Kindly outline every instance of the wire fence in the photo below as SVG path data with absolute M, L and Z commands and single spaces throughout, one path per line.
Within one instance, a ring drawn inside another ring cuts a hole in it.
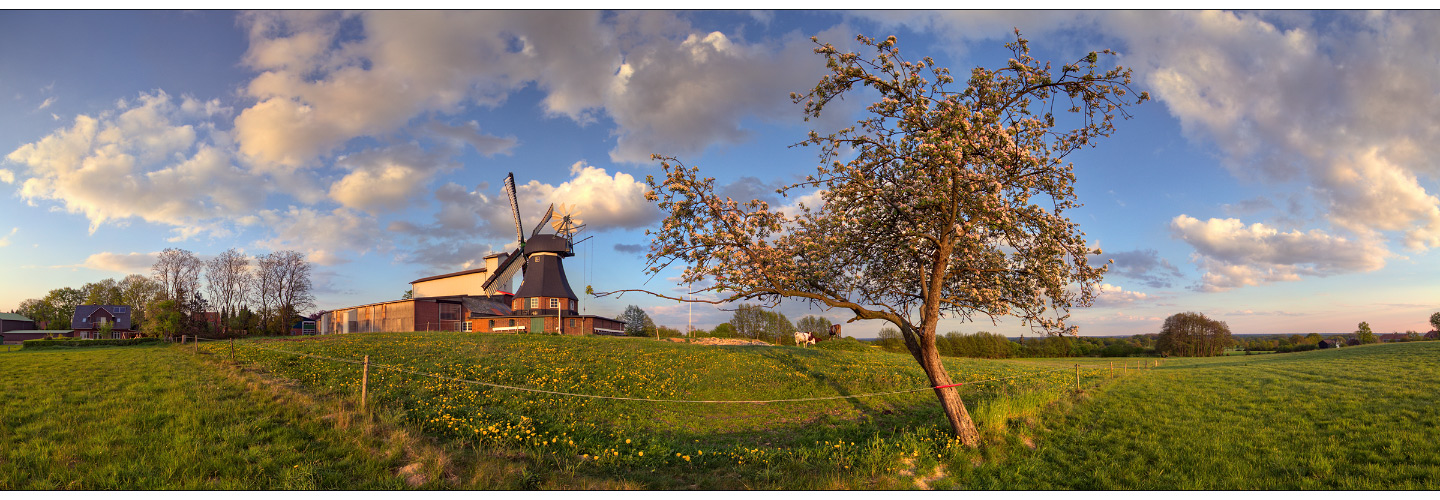
M 312 353 L 298 352 L 272 348 L 249 343 L 245 347 L 296 356 L 302 359 L 314 359 L 363 366 L 367 373 L 370 367 L 451 382 L 524 392 L 591 399 L 669 403 L 722 404 L 761 404 L 837 400 L 895 395 L 962 386 L 1001 382 L 1026 377 L 1035 377 L 1057 372 L 1070 371 L 1070 367 L 1020 374 L 1011 376 L 966 381 L 944 385 L 857 394 L 762 400 L 707 400 L 644 398 L 577 393 L 516 386 L 475 380 L 416 370 L 398 366 L 369 362 L 367 355 L 364 359 L 348 359 Z M 203 341 L 212 342 L 225 340 L 194 337 L 195 350 L 198 354 L 198 342 Z M 1080 389 L 1080 365 L 1076 364 L 1074 368 L 1076 375 L 1076 390 Z M 230 358 L 234 360 L 234 339 L 230 339 Z M 1112 361 L 1109 371 L 1111 377 L 1116 372 Z M 1130 370 L 1131 366 L 1125 365 L 1121 369 Z M 367 389 L 362 385 L 362 393 Z M 1158 359 L 1153 366 L 1158 366 Z

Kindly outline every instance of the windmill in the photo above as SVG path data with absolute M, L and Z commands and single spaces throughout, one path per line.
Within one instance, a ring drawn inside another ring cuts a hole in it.
M 516 229 L 518 247 L 504 260 L 483 285 L 485 292 L 492 295 L 518 272 L 522 274 L 522 284 L 514 296 L 513 309 L 516 315 L 545 316 L 553 315 L 560 316 L 567 310 L 574 311 L 578 298 L 573 292 L 564 271 L 562 258 L 574 256 L 573 237 L 585 226 L 573 207 L 562 203 L 557 211 L 553 203 L 526 239 L 520 215 L 512 172 L 505 180 L 504 188 L 509 199 Z M 557 234 L 540 234 L 548 222 Z
M 552 222 L 552 226 L 557 235 L 564 237 L 571 243 L 572 247 L 574 243 L 573 238 L 574 234 L 584 228 L 583 220 L 578 217 L 578 212 L 577 207 L 571 206 L 561 203 L 559 210 L 559 218 Z M 547 219 L 550 213 L 547 212 Z

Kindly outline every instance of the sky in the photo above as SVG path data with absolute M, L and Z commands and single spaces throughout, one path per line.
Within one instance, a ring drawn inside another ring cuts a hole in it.
M 0 232 L 0 311 L 52 290 L 148 271 L 158 252 L 173 246 L 207 259 L 233 247 L 253 256 L 281 250 L 303 251 L 314 267 L 315 303 L 320 310 L 398 299 L 416 278 L 480 267 L 486 254 L 514 249 L 514 229 L 501 180 L 514 172 L 527 234 L 550 203 L 574 204 L 587 225 L 566 270 L 576 292 L 641 288 L 675 294 L 679 267 L 646 275 L 647 229 L 657 227 L 662 214 L 644 198 L 646 176 L 661 172 L 651 153 L 674 156 L 716 178 L 723 194 L 793 206 L 773 191 L 814 171 L 818 151 L 793 144 L 853 124 L 873 95 L 856 94 L 821 119 L 807 122 L 788 95 L 811 89 L 826 71 L 810 37 L 848 47 L 856 35 L 896 36 L 906 58 L 932 57 L 962 78 L 973 67 L 1003 67 L 1016 27 L 1031 41 L 1032 57 L 1060 65 L 1107 47 L 1119 55 L 1101 61 L 1134 69 L 1134 88 L 1153 95 L 1095 147 L 1071 155 L 1081 207 L 1069 213 L 1093 245 L 1114 261 L 1093 306 L 1070 311 L 1081 336 L 1156 333 L 1167 315 L 1192 310 L 1226 322 L 1234 333 L 1349 332 L 1364 320 L 1377 332 L 1428 331 L 1428 317 L 1440 308 L 1440 154 L 1440 31 L 1440 12 L 1013 11 L 648 11 L 489 12 L 9 11 L 0 19 Z M 662 326 L 711 328 L 732 312 L 634 294 L 581 300 L 585 313 L 616 316 L 628 305 L 640 305 Z M 1017 319 L 969 323 L 942 319 L 940 331 L 1035 334 Z M 795 302 L 779 307 L 792 321 L 814 313 L 842 323 L 851 314 Z M 883 323 L 848 322 L 845 334 L 870 338 Z

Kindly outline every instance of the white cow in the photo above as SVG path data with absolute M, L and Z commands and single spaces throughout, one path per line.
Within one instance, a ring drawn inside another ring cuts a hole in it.
M 797 346 L 813 346 L 818 341 L 810 332 L 794 332 L 795 341 Z

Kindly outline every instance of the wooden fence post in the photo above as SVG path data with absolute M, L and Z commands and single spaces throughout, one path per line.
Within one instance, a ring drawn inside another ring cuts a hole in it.
M 1077 393 L 1080 391 L 1080 370 L 1079 365 L 1077 362 L 1075 365 L 1075 386 Z
M 230 338 L 230 359 L 233 363 L 234 361 L 234 337 Z
M 362 382 L 361 407 L 362 413 L 365 409 L 366 405 L 368 382 L 368 355 L 365 355 L 363 360 L 362 377 Z

